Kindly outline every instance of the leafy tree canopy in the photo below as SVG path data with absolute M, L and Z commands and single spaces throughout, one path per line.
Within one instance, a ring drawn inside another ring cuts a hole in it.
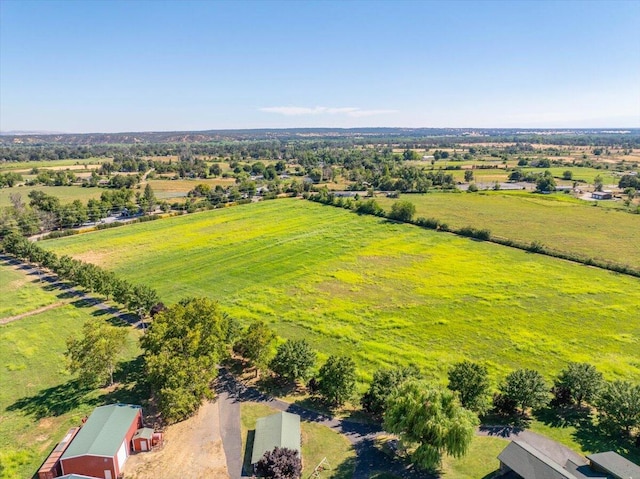
M 444 389 L 433 388 L 422 382 L 411 381 L 406 383 L 389 399 L 384 424 L 387 431 L 399 434 L 403 441 L 417 446 L 412 455 L 412 462 L 422 469 L 435 470 L 440 466 L 442 457 L 445 453 L 458 458 L 463 456 L 468 450 L 479 422 L 475 414 L 461 406 L 454 392 Z
M 385 410 L 386 403 L 390 396 L 395 393 L 400 386 L 410 379 L 418 379 L 419 375 L 418 369 L 413 365 L 408 367 L 398 367 L 390 369 L 379 369 L 374 372 L 373 379 L 368 391 L 362 397 L 361 402 L 363 409 L 370 414 L 377 416 L 382 416 Z
M 300 379 L 305 380 L 309 378 L 312 370 L 316 362 L 316 352 L 312 350 L 308 342 L 304 339 L 300 340 L 288 340 L 278 347 L 276 355 L 270 363 L 270 369 L 275 373 L 282 378 L 290 381 L 294 381 Z
M 462 406 L 479 414 L 486 412 L 489 404 L 489 391 L 490 385 L 488 373 L 486 366 L 466 360 L 456 364 L 449 370 L 448 375 L 449 383 L 447 388 L 458 393 Z
M 548 401 L 548 387 L 541 374 L 537 371 L 529 369 L 519 369 L 509 374 L 500 388 L 500 392 L 505 399 L 512 401 L 520 408 L 523 415 L 528 407 L 534 408 L 544 406 Z
M 354 362 L 351 358 L 331 355 L 327 360 L 325 364 L 320 368 L 317 387 L 319 393 L 330 403 L 337 406 L 344 404 L 349 399 L 350 399 L 355 391 L 356 381 L 356 367 Z

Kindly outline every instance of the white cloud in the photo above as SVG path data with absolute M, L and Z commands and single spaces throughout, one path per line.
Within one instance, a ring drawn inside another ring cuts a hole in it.
M 260 111 L 279 114 L 287 116 L 320 115 L 344 115 L 356 118 L 361 117 L 365 117 L 384 114 L 395 113 L 397 110 L 368 110 L 355 107 L 329 107 L 317 106 L 312 108 L 308 107 L 288 106 L 282 106 L 280 107 L 270 107 L 260 108 Z

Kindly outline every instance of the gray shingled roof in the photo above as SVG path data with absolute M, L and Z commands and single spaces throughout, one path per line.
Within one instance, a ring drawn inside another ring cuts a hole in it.
M 626 459 L 620 455 L 612 451 L 607 451 L 609 452 L 598 453 L 587 456 L 593 465 L 609 473 L 618 479 L 640 479 L 640 466 Z
M 252 455 L 251 464 L 257 463 L 267 451 L 271 451 L 276 447 L 286 448 L 296 450 L 300 453 L 300 436 L 301 432 L 300 427 L 300 416 L 285 412 L 281 412 L 269 416 L 257 419 L 256 424 Z
M 111 457 L 115 456 L 126 435 L 129 428 L 140 410 L 140 406 L 121 404 L 115 404 L 96 408 L 93 412 L 62 456 L 61 460 L 73 457 L 88 455 Z
M 576 476 L 533 447 L 523 442 L 517 441 L 513 441 L 501 452 L 498 458 L 503 464 L 525 479 L 577 479 Z

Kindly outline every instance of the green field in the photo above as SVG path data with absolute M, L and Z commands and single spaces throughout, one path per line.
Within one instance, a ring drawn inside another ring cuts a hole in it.
M 640 242 L 637 235 L 640 230 L 640 215 L 600 208 L 565 195 L 544 195 L 516 192 L 489 192 L 476 194 L 457 194 L 437 193 L 421 195 L 402 195 L 400 199 L 410 201 L 416 205 L 416 217 L 436 218 L 454 228 L 469 226 L 488 229 L 495 235 L 527 243 L 538 241 L 550 248 L 640 268 Z M 392 203 L 397 200 L 386 198 L 376 198 L 385 210 L 390 211 Z
M 30 171 L 34 168 L 45 169 L 51 169 L 55 170 L 60 169 L 65 169 L 68 167 L 73 170 L 73 167 L 79 165 L 90 168 L 97 168 L 103 163 L 112 161 L 112 158 L 89 158 L 85 159 L 72 159 L 50 160 L 36 161 L 14 162 L 0 162 L 0 172 L 15 171 Z
M 70 335 L 79 335 L 83 322 L 99 312 L 92 308 L 68 304 L 0 326 L 0 465 L 0 479 L 19 479 L 31 477 L 51 450 L 69 428 L 80 423 L 81 418 L 91 412 L 94 406 L 116 400 L 122 396 L 102 390 L 84 390 L 78 386 L 66 369 L 65 362 L 66 338 Z M 128 360 L 138 354 L 137 332 L 131 330 L 125 356 Z M 6 311 L 15 296 L 5 295 L 5 291 L 11 295 L 12 290 L 2 283 L 2 294 L 0 298 L 0 310 Z M 12 270 L 3 265 L 0 269 L 1 279 L 13 278 L 10 284 L 15 286 L 15 277 Z M 54 292 L 43 292 L 42 297 L 56 297 Z M 28 292 L 35 294 L 34 286 L 28 283 Z M 24 275 L 27 282 L 32 279 Z
M 55 293 L 44 290 L 37 276 L 27 275 L 16 268 L 0 261 L 0 284 L 2 288 L 2 294 L 0 298 L 0 320 L 6 318 L 24 313 L 59 302 Z
M 261 318 L 272 324 L 283 338 L 306 338 L 325 356 L 330 353 L 349 354 L 357 361 L 361 380 L 369 380 L 375 367 L 412 361 L 422 367 L 428 377 L 443 379 L 449 365 L 464 358 L 487 362 L 495 381 L 517 366 L 539 368 L 549 379 L 569 361 L 590 361 L 609 378 L 637 379 L 640 375 L 640 325 L 634 316 L 640 303 L 640 283 L 638 279 L 522 251 L 391 222 L 301 200 L 279 200 L 201 213 L 44 242 L 41 246 L 106 266 L 136 283 L 146 282 L 157 289 L 164 301 L 172 302 L 186 296 L 208 296 L 219 300 L 228 312 L 243 321 Z
M 89 199 L 93 198 L 98 199 L 105 190 L 101 188 L 89 188 L 78 186 L 38 186 L 22 186 L 10 188 L 4 188 L 0 189 L 0 208 L 11 206 L 10 195 L 18 193 L 20 195 L 23 203 L 28 204 L 30 200 L 28 196 L 29 192 L 33 190 L 37 190 L 59 198 L 62 204 L 69 203 L 77 199 L 81 201 L 85 204 Z

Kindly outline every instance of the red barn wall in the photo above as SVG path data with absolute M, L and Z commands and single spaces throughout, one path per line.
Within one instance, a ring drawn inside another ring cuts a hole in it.
M 106 470 L 110 470 L 112 475 L 112 479 L 117 479 L 117 466 L 113 457 L 93 456 L 86 455 L 73 458 L 65 459 L 61 461 L 64 475 L 73 473 L 100 478 L 105 478 L 104 471 Z

